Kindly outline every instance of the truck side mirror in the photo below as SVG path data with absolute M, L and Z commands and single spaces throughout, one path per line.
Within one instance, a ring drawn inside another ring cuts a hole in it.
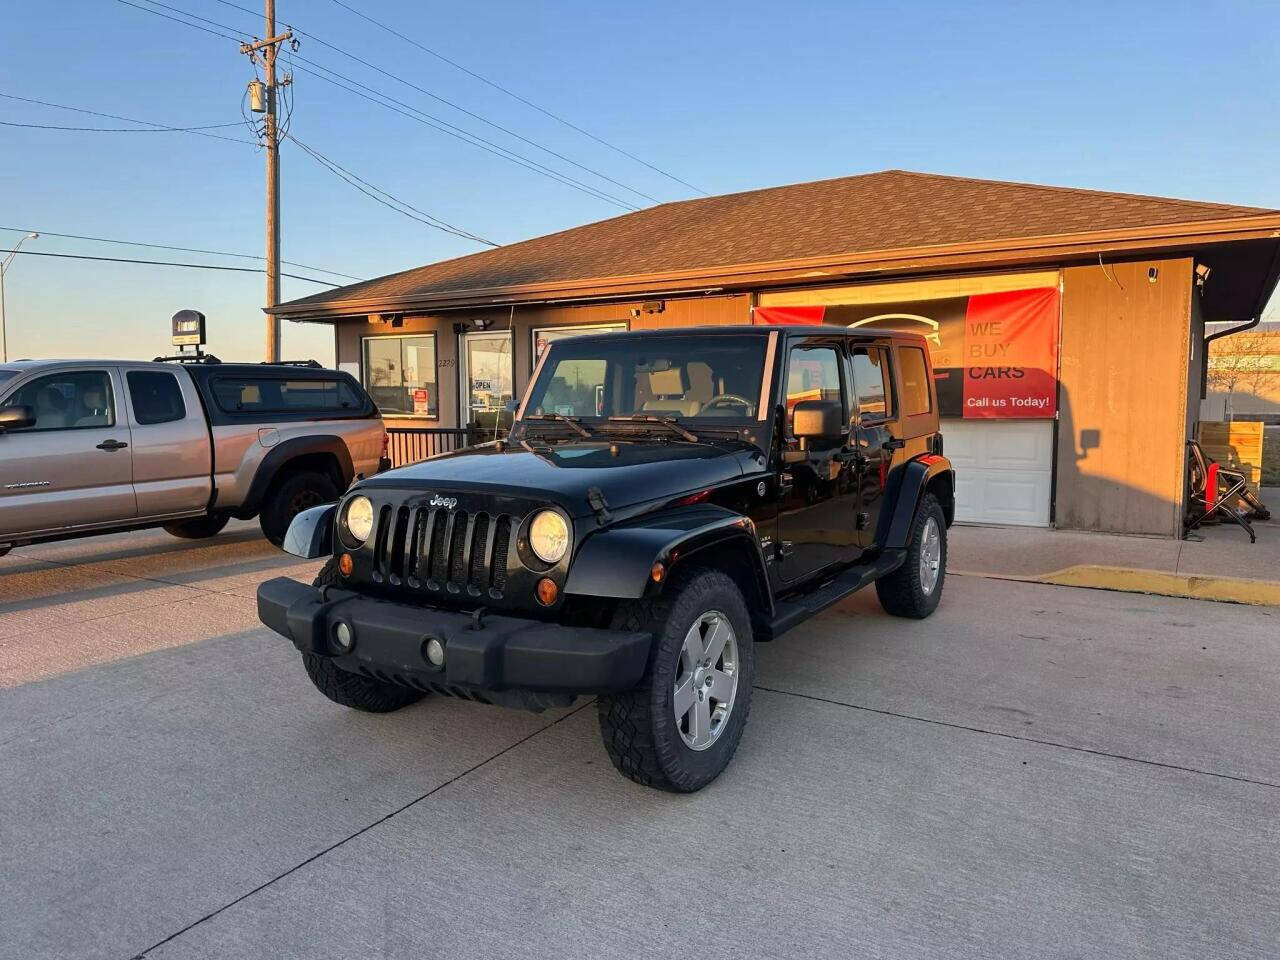
M 0 407 L 0 435 L 8 430 L 29 428 L 36 424 L 37 417 L 33 407 L 24 405 Z
M 835 441 L 840 438 L 844 425 L 844 414 L 841 402 L 830 400 L 806 400 L 796 403 L 793 412 L 793 433 L 804 449 L 810 441 Z

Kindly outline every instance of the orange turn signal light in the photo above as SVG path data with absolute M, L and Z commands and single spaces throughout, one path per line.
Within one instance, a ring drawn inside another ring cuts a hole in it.
M 665 575 L 666 569 L 664 564 L 660 561 L 653 563 L 650 574 L 653 582 L 660 583 Z
M 353 560 L 350 554 L 344 553 L 340 555 L 338 563 L 339 572 L 345 577 L 351 575 L 353 568 Z
M 550 606 L 555 602 L 558 596 L 558 586 L 550 577 L 544 577 L 537 582 L 536 589 L 537 600 L 544 606 Z

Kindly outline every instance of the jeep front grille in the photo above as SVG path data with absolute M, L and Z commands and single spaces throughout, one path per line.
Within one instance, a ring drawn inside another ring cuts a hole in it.
M 391 585 L 477 598 L 501 599 L 506 580 L 513 528 L 518 527 L 519 518 L 509 515 L 425 507 L 414 509 L 384 505 L 380 510 L 374 544 L 374 580 Z

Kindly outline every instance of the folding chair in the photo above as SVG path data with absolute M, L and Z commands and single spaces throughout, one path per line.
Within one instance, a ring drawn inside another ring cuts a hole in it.
M 1183 535 L 1184 540 L 1189 533 L 1211 518 L 1222 518 L 1238 524 L 1248 533 L 1251 543 L 1256 543 L 1256 534 L 1248 519 L 1234 506 L 1242 498 L 1265 518 L 1268 514 L 1265 507 L 1248 488 L 1247 479 L 1243 473 L 1223 467 L 1206 455 L 1198 441 L 1190 440 L 1188 445 L 1190 494 L 1189 507 Z

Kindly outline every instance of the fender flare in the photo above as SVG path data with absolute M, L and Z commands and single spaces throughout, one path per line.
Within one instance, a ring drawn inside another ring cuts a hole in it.
M 281 549 L 285 552 L 301 558 L 310 559 L 333 556 L 335 543 L 334 530 L 337 504 L 324 504 L 301 511 L 295 516 L 287 530 Z
M 340 491 L 348 487 L 354 475 L 354 469 L 349 450 L 343 440 L 339 436 L 319 434 L 285 440 L 270 449 L 259 465 L 251 483 L 248 493 L 235 513 L 249 516 L 259 511 L 268 490 L 278 474 L 291 461 L 304 455 L 327 454 L 335 456 L 341 476 Z
M 762 605 L 771 617 L 773 610 L 772 593 L 753 522 L 745 516 L 716 507 L 695 507 L 687 510 L 666 511 L 623 526 L 612 527 L 589 535 L 575 553 L 565 588 L 565 594 L 623 599 L 638 599 L 653 595 L 660 587 L 652 582 L 651 571 L 655 563 L 661 562 L 670 567 L 686 562 L 709 548 L 730 544 L 740 551 L 750 570 Z
M 892 511 L 884 510 L 881 514 L 877 540 L 886 549 L 904 549 L 921 500 L 928 485 L 937 477 L 946 475 L 954 498 L 954 471 L 947 457 L 936 454 L 926 454 L 912 459 L 891 474 L 885 496 L 885 504 L 893 504 Z

